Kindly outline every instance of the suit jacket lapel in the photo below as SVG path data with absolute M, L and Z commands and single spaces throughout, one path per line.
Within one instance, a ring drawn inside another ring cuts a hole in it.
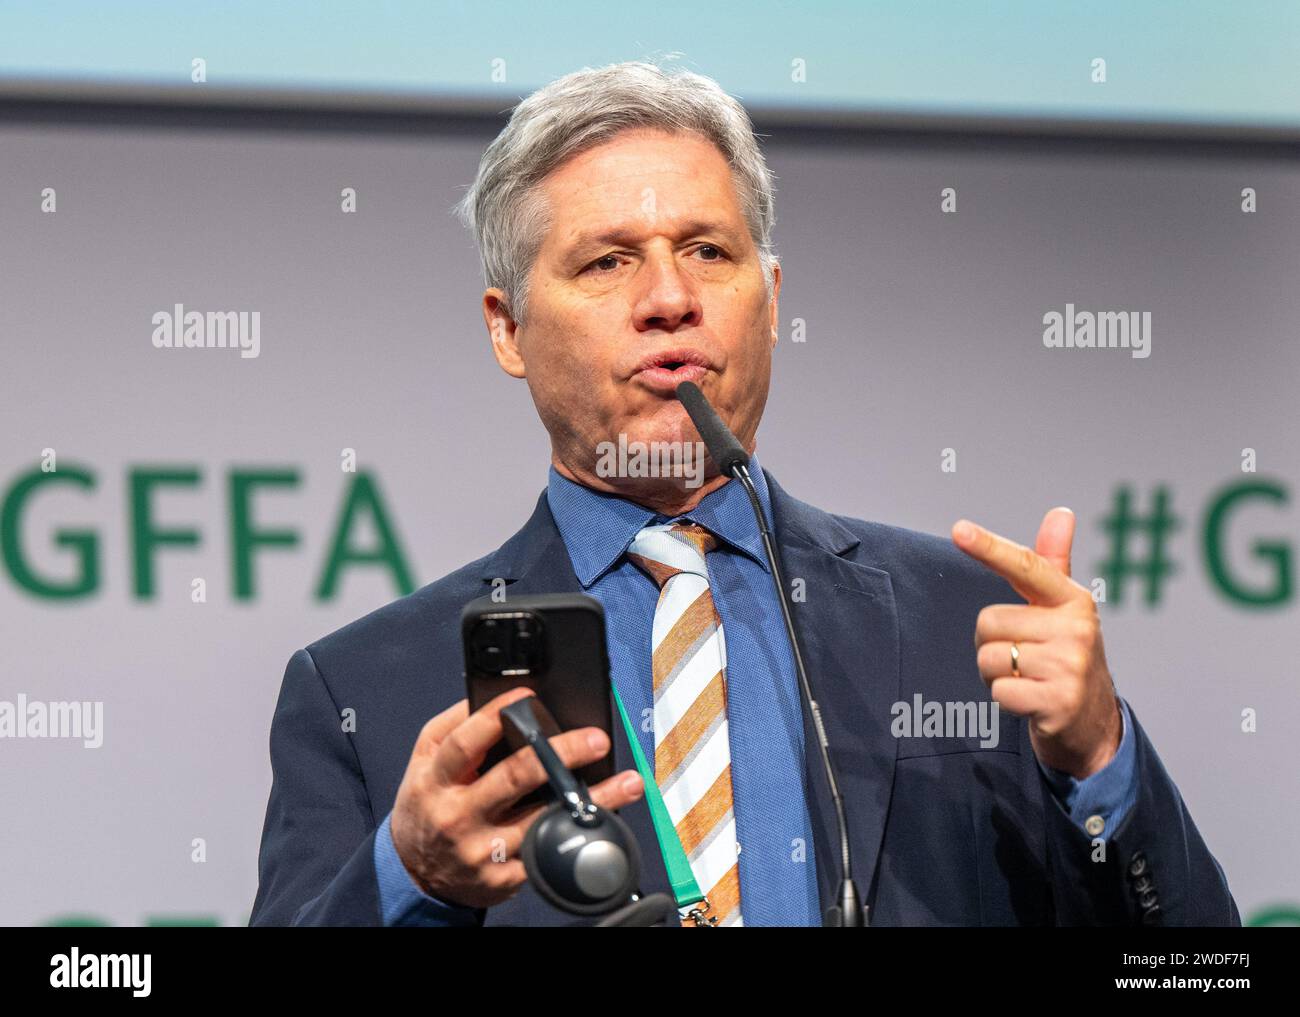
M 861 541 L 832 515 L 792 498 L 764 471 L 771 496 L 777 547 L 786 584 L 802 579 L 805 598 L 790 605 L 810 685 L 827 733 L 829 749 L 845 811 L 854 880 L 863 901 L 870 902 L 892 789 L 898 742 L 890 733 L 891 708 L 900 696 L 898 616 L 889 572 L 849 560 L 845 555 Z M 833 800 L 823 770 L 812 720 L 804 707 L 806 775 L 823 914 L 834 901 L 842 867 Z

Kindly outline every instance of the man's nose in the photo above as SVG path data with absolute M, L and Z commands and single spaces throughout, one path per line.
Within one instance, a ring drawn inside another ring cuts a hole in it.
M 698 325 L 702 316 L 702 310 L 696 290 L 688 276 L 684 273 L 675 253 L 657 254 L 647 258 L 642 269 L 634 310 L 637 328 L 641 330 L 659 329 L 672 331 L 684 325 Z

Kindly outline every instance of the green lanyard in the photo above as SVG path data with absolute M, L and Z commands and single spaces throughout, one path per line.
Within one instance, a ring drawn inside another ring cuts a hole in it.
M 637 769 L 645 784 L 645 795 L 660 848 L 678 907 L 684 908 L 705 900 L 705 894 L 701 892 L 652 772 L 647 763 L 635 731 L 615 687 L 614 695 L 632 751 Z

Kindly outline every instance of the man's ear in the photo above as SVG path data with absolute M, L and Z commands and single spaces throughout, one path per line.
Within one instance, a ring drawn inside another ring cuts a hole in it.
M 523 379 L 526 375 L 524 361 L 519 348 L 518 325 L 511 315 L 505 300 L 505 292 L 497 288 L 489 288 L 483 295 L 483 313 L 491 341 L 494 355 L 501 368 L 512 377 Z
M 779 262 L 774 262 L 773 267 L 773 290 L 770 302 L 771 348 L 774 348 L 778 341 L 780 324 L 779 313 L 779 294 L 781 283 L 781 271 Z

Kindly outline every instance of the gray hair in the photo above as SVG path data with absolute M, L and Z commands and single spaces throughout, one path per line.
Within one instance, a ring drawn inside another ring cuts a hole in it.
M 651 63 L 631 61 L 575 71 L 530 94 L 515 107 L 507 124 L 482 155 L 476 178 L 454 210 L 476 236 L 486 286 L 503 289 L 508 310 L 517 323 L 525 320 L 529 275 L 551 220 L 548 202 L 538 186 L 544 177 L 570 157 L 610 140 L 618 131 L 650 126 L 672 132 L 696 132 L 714 143 L 729 162 L 745 220 L 759 256 L 769 298 L 772 294 L 775 253 L 770 235 L 775 221 L 773 176 L 762 155 L 749 117 L 743 106 L 708 77 L 679 68 L 666 71 Z

